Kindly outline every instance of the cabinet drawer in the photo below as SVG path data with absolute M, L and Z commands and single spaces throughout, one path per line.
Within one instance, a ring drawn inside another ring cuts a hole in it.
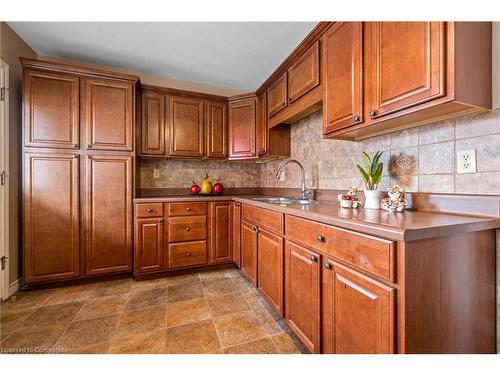
M 243 213 L 242 215 L 243 219 L 254 223 L 264 228 L 275 232 L 283 235 L 283 214 L 278 212 L 270 211 L 272 210 L 263 209 L 247 205 L 243 205 Z
M 179 203 L 169 203 L 169 216 L 182 216 L 199 215 L 203 215 L 207 213 L 207 202 L 183 202 Z
M 206 224 L 207 220 L 206 216 L 192 216 L 188 217 L 175 217 L 169 218 L 168 223 L 168 234 L 169 242 L 177 242 L 188 241 L 203 240 L 207 238 L 207 226 Z
M 136 217 L 139 218 L 155 217 L 159 217 L 163 216 L 163 203 L 143 203 L 139 204 L 136 204 Z
M 178 243 L 169 245 L 169 268 L 185 267 L 190 266 L 197 265 L 201 265 L 207 263 L 207 252 L 206 241 L 194 241 L 196 242 Z
M 291 239 L 319 250 L 338 259 L 346 262 L 375 275 L 391 281 L 395 281 L 395 267 L 394 258 L 395 244 L 393 241 L 385 240 L 370 236 L 356 233 L 324 224 L 288 215 L 286 217 L 286 236 Z

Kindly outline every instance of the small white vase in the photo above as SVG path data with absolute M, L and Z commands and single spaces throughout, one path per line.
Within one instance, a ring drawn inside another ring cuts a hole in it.
M 383 197 L 383 192 L 379 190 L 364 190 L 365 199 L 364 208 L 367 209 L 376 209 L 376 210 L 380 209 L 380 203 Z

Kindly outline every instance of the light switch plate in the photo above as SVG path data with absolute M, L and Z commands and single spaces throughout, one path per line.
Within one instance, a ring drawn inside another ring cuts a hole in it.
M 153 172 L 153 177 L 154 179 L 158 179 L 160 177 L 160 173 L 159 169 L 154 169 Z
M 476 152 L 475 148 L 470 150 L 457 151 L 457 173 L 461 174 L 468 173 L 476 173 L 477 169 L 476 164 Z

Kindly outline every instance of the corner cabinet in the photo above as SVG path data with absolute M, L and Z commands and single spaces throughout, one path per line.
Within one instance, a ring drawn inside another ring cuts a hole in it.
M 240 99 L 229 102 L 229 159 L 249 159 L 256 158 L 256 98 L 252 96 L 248 98 Z
M 185 158 L 202 158 L 204 150 L 203 146 L 204 142 L 204 103 L 202 100 L 171 96 L 169 99 L 169 156 Z
M 205 159 L 226 159 L 228 155 L 227 147 L 228 149 L 227 108 L 227 104 L 224 102 L 219 102 L 211 101 L 206 103 L 207 110 L 206 116 L 205 139 L 206 143 L 205 148 Z

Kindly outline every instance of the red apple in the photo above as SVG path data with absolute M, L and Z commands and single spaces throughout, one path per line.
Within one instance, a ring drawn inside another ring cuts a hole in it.
M 200 190 L 200 186 L 198 185 L 193 181 L 193 185 L 190 188 L 190 193 L 193 194 L 199 194 Z
M 220 184 L 220 180 L 216 180 L 218 181 L 213 185 L 212 192 L 216 194 L 220 194 L 222 193 L 224 188 L 222 184 L 221 182 Z

